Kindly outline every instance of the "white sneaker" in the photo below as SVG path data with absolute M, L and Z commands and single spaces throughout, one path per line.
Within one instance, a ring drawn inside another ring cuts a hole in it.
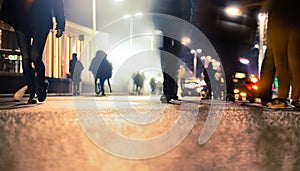
M 25 93 L 28 88 L 27 84 L 26 86 L 23 87 L 16 92 L 13 97 L 14 101 L 18 102 L 21 101 Z

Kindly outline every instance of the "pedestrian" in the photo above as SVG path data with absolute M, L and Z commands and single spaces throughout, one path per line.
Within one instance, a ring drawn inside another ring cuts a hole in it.
M 205 67 L 203 72 L 204 78 L 204 80 L 206 84 L 207 89 L 206 91 L 206 95 L 205 99 L 211 99 L 213 95 L 213 91 L 212 90 L 214 86 L 215 88 L 215 84 L 216 85 L 213 77 L 210 78 L 209 75 L 214 76 L 215 74 L 215 70 L 213 69 L 212 62 L 209 62 L 206 68 Z
M 156 83 L 155 78 L 151 78 L 150 82 L 151 92 L 152 95 L 155 95 L 156 91 Z
M 222 76 L 221 67 L 217 67 L 215 71 L 214 78 L 213 77 L 214 81 L 215 89 L 213 91 L 213 96 L 215 100 L 220 99 L 221 99 L 221 92 L 222 80 Z
M 135 90 L 135 92 L 137 95 L 141 95 L 142 93 L 143 86 L 145 77 L 143 73 L 141 73 L 137 72 L 134 76 L 133 78 Z
M 73 95 L 80 95 L 79 88 L 79 87 L 81 80 L 81 73 L 84 68 L 82 64 L 78 59 L 77 57 L 77 53 L 73 53 L 72 55 L 72 59 L 70 61 L 70 66 L 69 70 L 70 74 L 73 84 Z
M 181 91 L 180 93 L 183 98 L 184 94 L 185 81 L 186 75 L 186 70 L 184 65 L 180 65 L 178 70 L 177 73 L 177 78 L 179 82 L 179 86 Z
M 4 0 L 2 6 L 1 10 L 0 17 L 3 21 L 9 24 L 14 28 L 19 46 L 22 54 L 22 64 L 24 72 L 23 74 L 25 78 L 28 89 L 29 94 L 30 94 L 28 102 L 30 104 L 36 104 L 38 99 L 39 103 L 45 101 L 47 94 L 48 83 L 49 84 L 45 78 L 45 66 L 42 59 L 43 57 L 43 53 L 49 30 L 53 28 L 52 18 L 55 17 L 56 21 L 56 37 L 61 37 L 65 28 L 65 24 L 64 7 L 63 0 L 37 0 L 33 1 L 23 0 Z M 35 82 L 35 74 L 37 75 L 38 81 L 38 86 L 36 91 Z M 33 62 L 34 67 L 31 66 Z M 37 94 L 37 100 L 36 98 L 36 92 Z
M 172 57 L 175 56 L 179 58 L 181 51 L 183 47 L 182 43 L 178 40 L 176 40 L 167 36 L 163 36 L 163 44 L 160 48 L 161 67 L 162 69 L 164 82 L 163 80 L 163 94 L 160 100 L 164 103 L 168 103 L 172 100 L 179 100 L 177 94 L 178 88 L 176 76 L 179 64 L 178 59 L 173 59 Z M 155 13 L 170 15 L 174 17 L 177 17 L 184 20 L 189 21 L 190 17 L 191 10 L 190 1 L 184 0 L 166 0 L 162 1 L 158 0 L 154 0 L 152 6 L 152 12 Z M 153 17 L 153 21 L 155 26 L 155 29 L 163 31 L 169 31 L 162 28 L 165 21 L 160 20 L 160 18 Z
M 300 108 L 299 95 L 300 97 L 300 74 L 299 70 L 300 66 L 300 19 L 298 16 L 298 12 L 300 11 L 300 7 L 297 0 L 284 0 L 286 1 L 270 0 L 269 3 L 269 18 L 267 34 L 267 44 L 272 50 L 274 57 L 274 61 L 276 70 L 276 74 L 278 79 L 278 98 L 272 99 L 267 105 L 268 108 L 279 109 L 294 108 L 292 107 Z M 292 106 L 289 99 L 290 86 L 291 88 L 291 94 Z
M 102 92 L 102 96 L 106 96 L 104 86 L 105 80 L 107 80 L 109 85 L 110 92 L 112 92 L 111 86 L 109 80 L 112 76 L 112 70 L 113 68 L 111 62 L 110 63 L 107 59 L 107 55 L 104 51 L 100 50 L 96 52 L 96 56 L 92 59 L 91 66 L 90 64 L 89 70 L 93 73 L 94 77 L 95 88 L 95 92 L 97 95 L 101 93 L 99 92 Z M 99 79 L 100 83 L 98 85 L 98 81 Z M 100 91 L 99 89 L 100 86 Z

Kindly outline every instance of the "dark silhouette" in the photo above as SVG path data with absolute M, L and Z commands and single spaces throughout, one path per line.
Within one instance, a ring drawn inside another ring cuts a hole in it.
M 160 48 L 161 52 L 161 64 L 163 75 L 164 80 L 163 85 L 163 94 L 161 98 L 161 102 L 166 103 L 170 102 L 172 100 L 178 100 L 177 92 L 178 88 L 176 74 L 177 74 L 178 64 L 179 66 L 178 60 L 172 60 L 170 57 L 174 56 L 179 57 L 181 51 L 183 47 L 180 41 L 174 39 L 163 35 L 163 47 Z M 190 17 L 190 1 L 184 0 L 165 0 L 163 1 L 154 1 L 152 5 L 152 12 L 170 15 L 189 21 Z M 155 27 L 155 29 L 162 30 L 164 33 L 163 22 L 165 21 L 160 21 L 159 18 L 154 17 L 153 19 Z
M 272 49 L 271 51 L 270 48 L 267 48 L 266 51 L 265 56 L 262 63 L 260 76 L 259 89 L 260 87 L 258 95 L 261 100 L 261 104 L 264 105 L 266 105 L 268 101 L 270 101 L 272 98 L 272 85 L 274 81 L 276 70 L 275 68 L 274 57 L 272 53 Z
M 207 68 L 205 68 L 203 72 L 204 76 L 204 80 L 206 84 L 207 88 L 206 97 L 207 99 L 211 99 L 213 94 L 212 91 L 212 89 L 215 87 L 216 83 L 216 82 L 214 78 L 215 77 L 211 77 L 210 79 L 209 75 L 213 76 L 214 74 L 215 76 L 215 70 L 213 69 L 212 62 L 209 62 Z
M 81 73 L 84 68 L 82 64 L 77 58 L 77 54 L 75 53 L 72 54 L 72 59 L 70 61 L 70 70 L 69 68 L 71 78 L 73 83 L 73 95 L 78 95 L 80 94 L 79 89 L 79 85 L 81 81 Z
M 299 2 L 296 0 L 284 0 L 286 1 L 271 0 L 269 3 L 269 19 L 267 35 L 267 44 L 271 49 L 274 56 L 274 60 L 279 87 L 278 88 L 278 98 L 274 99 L 269 103 L 267 103 L 267 107 L 276 109 L 279 108 L 293 108 L 289 101 L 289 95 L 290 87 L 292 87 L 291 94 L 292 104 L 298 108 L 300 108 L 300 103 L 299 99 L 300 93 L 300 74 L 299 70 L 300 66 L 300 62 L 299 58 L 300 54 L 300 23 L 299 19 L 298 14 L 300 10 Z
M 135 92 L 137 95 L 141 95 L 142 93 L 141 89 L 142 90 L 143 89 L 144 81 L 145 78 L 144 75 L 138 72 L 134 75 L 133 79 L 134 83 Z
M 65 28 L 65 24 L 64 7 L 63 0 L 54 0 L 32 1 L 18 0 L 20 1 L 12 0 L 4 0 L 1 10 L 0 17 L 3 21 L 9 24 L 14 28 L 19 45 L 21 50 L 22 56 L 22 62 L 24 73 L 23 73 L 28 86 L 28 91 L 30 95 L 28 102 L 29 104 L 33 104 L 37 103 L 36 96 L 37 91 L 38 102 L 42 102 L 47 98 L 47 93 L 48 83 L 45 78 L 45 66 L 42 60 L 43 56 L 44 47 L 50 29 L 53 28 L 52 17 L 55 16 L 57 24 L 56 27 L 56 37 L 61 37 Z M 35 74 L 37 75 L 38 81 L 38 88 L 36 92 L 35 84 Z M 32 63 L 34 64 L 34 68 L 32 67 Z
M 151 78 L 150 83 L 151 91 L 151 93 L 153 96 L 156 92 L 156 85 L 155 78 Z
M 111 93 L 112 91 L 111 86 L 109 81 L 109 77 L 110 79 L 112 75 L 112 65 L 107 59 L 107 55 L 104 51 L 100 50 L 96 52 L 96 56 L 93 59 L 89 68 L 89 70 L 93 73 L 94 77 L 95 87 L 95 93 L 98 94 L 101 92 L 102 92 L 102 96 L 105 96 L 104 83 L 107 79 L 109 87 Z M 98 79 L 100 80 L 100 84 L 98 84 Z M 100 91 L 99 89 L 100 86 Z

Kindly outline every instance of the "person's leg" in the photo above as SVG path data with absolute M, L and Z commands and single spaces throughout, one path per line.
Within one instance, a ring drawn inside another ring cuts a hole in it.
M 285 29 L 281 27 L 284 27 L 277 24 L 272 24 L 268 27 L 270 27 L 269 32 L 270 30 L 270 36 L 272 39 L 270 42 L 274 57 L 274 60 L 277 74 L 278 82 L 278 97 L 282 99 L 287 99 L 289 94 L 290 82 L 290 76 L 288 66 L 287 46 L 288 42 L 288 35 L 289 30 L 287 28 Z
M 291 98 L 293 102 L 291 103 L 296 106 L 294 107 L 300 108 L 299 98 L 300 94 L 300 69 L 299 71 L 300 65 L 300 46 L 299 48 L 300 42 L 300 30 L 299 28 L 295 28 L 291 30 L 291 31 L 289 39 L 288 48 L 289 65 L 291 73 L 291 83 L 292 87 Z
M 44 48 L 47 38 L 49 31 L 48 29 L 43 29 L 45 30 L 33 30 L 32 35 L 33 39 L 32 43 L 30 56 L 33 63 L 34 63 L 35 69 L 37 75 L 39 88 L 38 89 L 38 99 L 41 103 L 42 102 L 46 99 L 47 95 L 47 93 L 48 83 L 46 83 L 45 74 L 45 66 L 42 59 L 43 58 L 43 54 Z
M 79 89 L 80 81 L 76 81 L 75 84 L 75 91 L 76 95 L 77 95 L 81 94 L 79 93 Z
M 262 63 L 261 69 L 260 82 L 260 86 L 259 95 L 258 95 L 261 100 L 262 105 L 265 105 L 272 97 L 272 85 L 274 81 L 275 73 L 276 71 L 275 66 L 273 53 L 271 48 L 268 48 L 266 51 L 264 59 Z
M 98 83 L 98 79 L 99 79 L 96 75 L 94 78 L 95 89 L 95 93 L 98 95 L 100 93 Z
M 22 55 L 22 60 L 23 74 L 26 81 L 26 83 L 28 86 L 28 91 L 30 95 L 30 97 L 28 101 L 28 103 L 32 104 L 37 103 L 36 99 L 35 98 L 35 84 L 34 77 L 35 79 L 35 74 L 34 70 L 32 66 L 32 61 L 29 54 L 30 54 L 31 44 L 31 39 L 29 35 L 22 32 L 16 29 L 15 31 L 18 43 L 20 47 Z
M 178 100 L 177 91 L 178 88 L 176 75 L 177 74 L 178 62 L 179 64 L 178 59 L 179 53 L 181 49 L 180 48 L 179 42 L 170 38 L 166 37 L 164 37 L 164 47 L 160 50 L 162 50 L 161 55 L 161 66 L 162 68 L 164 81 L 163 82 L 163 92 L 167 102 L 173 99 Z
M 73 84 L 73 95 L 76 95 L 76 84 L 74 80 L 72 80 Z
M 111 84 L 110 83 L 110 79 L 108 78 L 106 79 L 109 87 L 110 93 L 112 92 Z
M 102 96 L 103 96 L 107 95 L 105 94 L 104 85 L 105 79 L 104 78 L 100 78 L 100 86 L 102 94 Z

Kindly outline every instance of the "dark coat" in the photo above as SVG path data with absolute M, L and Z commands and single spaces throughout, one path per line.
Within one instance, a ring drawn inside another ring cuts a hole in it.
M 27 0 L 4 0 L 1 10 L 0 15 L 0 19 L 2 20 L 16 29 L 27 33 L 34 29 L 35 30 L 40 30 L 49 29 L 53 28 L 52 16 L 55 16 L 57 24 L 56 29 L 60 29 L 64 31 L 65 27 L 65 20 L 63 0 L 32 0 L 31 2 Z

